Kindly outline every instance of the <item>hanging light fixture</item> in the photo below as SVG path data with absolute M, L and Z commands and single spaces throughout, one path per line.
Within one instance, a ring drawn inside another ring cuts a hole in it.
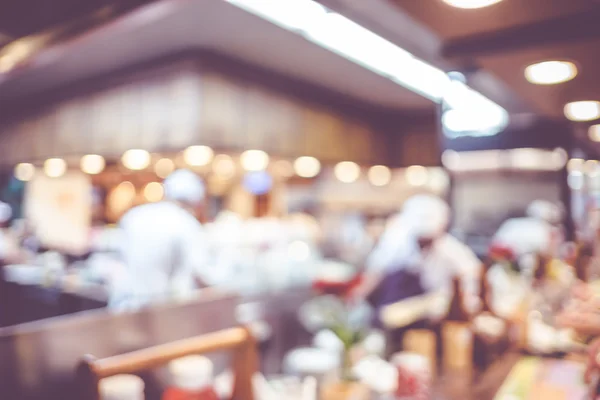
M 15 166 L 14 170 L 14 174 L 15 178 L 21 181 L 25 182 L 31 180 L 35 174 L 35 168 L 33 164 L 29 163 L 20 163 Z
M 391 171 L 387 166 L 380 165 L 376 165 L 371 167 L 368 172 L 368 178 L 372 185 L 377 186 L 385 186 L 389 184 L 392 176 Z
M 334 174 L 339 181 L 346 183 L 351 183 L 356 181 L 360 176 L 360 166 L 354 162 L 349 161 L 345 161 L 337 164 L 334 168 Z
M 150 154 L 145 150 L 139 149 L 132 149 L 125 152 L 122 157 L 122 162 L 125 167 L 131 170 L 142 170 L 148 167 L 150 163 L 151 159 Z
M 105 160 L 103 156 L 93 154 L 89 154 L 82 157 L 80 163 L 80 167 L 83 172 L 89 174 L 93 175 L 101 173 L 105 167 Z
M 184 150 L 183 156 L 186 163 L 191 166 L 199 167 L 208 165 L 213 159 L 214 155 L 214 151 L 210 147 L 206 146 L 191 146 Z
M 304 156 L 296 159 L 294 163 L 294 169 L 296 174 L 301 177 L 306 178 L 312 178 L 318 175 L 321 169 L 321 164 L 318 159 L 308 156 Z
M 423 166 L 418 165 L 414 165 L 407 168 L 405 172 L 406 181 L 412 186 L 421 186 L 425 185 L 428 181 L 429 176 L 427 168 Z
M 267 153 L 261 150 L 248 150 L 243 152 L 240 158 L 241 163 L 243 168 L 247 171 L 262 171 L 266 169 L 269 163 L 269 157 Z
M 62 176 L 65 174 L 67 167 L 65 160 L 61 158 L 49 158 L 44 163 L 44 170 L 47 176 L 53 178 L 57 178 Z

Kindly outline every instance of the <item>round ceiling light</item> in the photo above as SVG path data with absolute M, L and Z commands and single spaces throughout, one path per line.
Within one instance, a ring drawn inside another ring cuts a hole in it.
M 596 142 L 600 142 L 600 124 L 595 125 L 591 126 L 590 126 L 588 130 L 588 136 L 590 140 Z
M 372 185 L 377 186 L 384 186 L 390 183 L 392 175 L 390 169 L 386 166 L 381 165 L 377 165 L 371 167 L 368 172 L 368 178 Z
M 213 150 L 207 146 L 190 146 L 183 152 L 184 159 L 187 164 L 191 166 L 203 166 L 207 165 L 212 161 L 214 154 Z
M 498 3 L 503 0 L 442 0 L 446 3 L 452 6 L 457 8 L 468 9 L 474 9 L 487 7 Z
M 240 160 L 243 168 L 247 171 L 262 171 L 266 169 L 269 163 L 269 157 L 267 153 L 261 150 L 248 150 L 241 154 Z
M 131 170 L 142 170 L 146 168 L 150 164 L 151 158 L 150 154 L 146 151 L 141 149 L 132 149 L 125 152 L 122 157 L 122 162 L 125 167 Z
M 62 176 L 65 174 L 67 167 L 65 160 L 60 158 L 49 158 L 44 163 L 44 170 L 47 176 L 53 178 L 57 178 Z
M 89 154 L 82 157 L 80 163 L 81 170 L 85 173 L 92 175 L 99 174 L 104 170 L 105 166 L 105 159 L 100 155 L 93 154 Z
M 33 164 L 29 163 L 20 163 L 15 166 L 14 170 L 14 174 L 15 178 L 19 180 L 24 182 L 29 181 L 32 179 L 35 174 L 35 168 Z
M 596 101 L 575 101 L 577 102 L 572 102 L 565 105 L 564 110 L 565 115 L 569 120 L 574 121 L 589 121 L 594 120 L 600 117 L 600 102 Z
M 296 159 L 294 163 L 294 169 L 297 175 L 304 178 L 312 178 L 318 175 L 321 169 L 321 164 L 318 159 L 308 156 L 304 156 Z
M 348 161 L 344 161 L 337 164 L 334 169 L 334 174 L 338 180 L 344 183 L 351 183 L 356 181 L 360 176 L 360 166 L 353 162 Z
M 531 83 L 541 85 L 550 85 L 562 83 L 573 79 L 577 74 L 577 67 L 573 63 L 565 61 L 547 61 L 529 65 L 525 70 L 525 78 Z

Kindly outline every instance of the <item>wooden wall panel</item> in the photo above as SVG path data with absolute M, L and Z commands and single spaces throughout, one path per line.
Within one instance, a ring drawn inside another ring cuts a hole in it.
M 392 143 L 386 131 L 374 129 L 370 122 L 352 114 L 343 114 L 305 99 L 300 100 L 285 92 L 278 92 L 213 72 L 185 69 L 158 72 L 128 79 L 127 83 L 56 105 L 38 116 L 40 123 L 32 123 L 30 118 L 20 125 L 14 134 L 9 130 L 2 133 L 11 149 L 10 155 L 23 160 L 56 156 L 77 156 L 89 153 L 96 153 L 115 159 L 128 149 L 143 148 L 153 152 L 179 151 L 190 145 L 204 144 L 214 147 L 217 151 L 234 152 L 250 148 L 263 149 L 275 156 L 292 158 L 304 155 L 316 156 L 326 164 L 349 159 L 364 164 L 388 164 Z M 424 136 L 415 137 L 396 147 L 399 158 L 412 157 L 421 160 L 424 152 L 431 151 L 427 147 L 419 148 L 418 143 Z M 16 134 L 20 139 L 9 138 Z
M 15 149 L 16 141 L 18 137 L 18 123 L 7 123 L 1 126 L 2 132 L 0 135 L 0 163 L 3 165 L 10 165 L 16 163 L 20 161 L 16 154 Z
M 253 149 L 259 149 L 271 152 L 275 150 L 273 139 L 274 135 L 273 117 L 275 104 L 275 99 L 269 93 L 262 89 L 257 87 L 252 86 L 247 89 L 244 97 L 246 121 L 246 128 L 244 133 L 245 139 L 245 147 Z
M 425 129 L 415 129 L 408 132 L 404 132 L 400 141 L 399 158 L 401 159 L 404 166 L 415 165 L 435 166 L 440 164 L 439 147 L 431 143 L 437 143 L 438 138 L 435 131 L 429 131 Z
M 351 160 L 363 164 L 376 163 L 377 156 L 376 158 L 373 153 L 375 146 L 371 143 L 375 141 L 375 134 L 367 125 L 355 120 L 346 125 L 343 140 L 347 143 L 348 153 Z
M 298 147 L 303 134 L 302 129 L 302 113 L 300 107 L 290 99 L 283 96 L 272 94 L 272 107 L 270 115 L 272 134 L 269 139 L 273 147 L 273 151 L 283 156 L 292 155 L 297 155 L 295 150 Z
M 186 147 L 192 144 L 199 144 L 202 142 L 199 117 L 201 108 L 201 86 L 198 74 L 186 73 L 177 76 L 168 82 L 168 88 L 165 107 L 169 110 L 169 125 L 171 129 L 169 133 L 169 140 L 168 144 L 170 149 L 178 150 Z
M 84 123 L 83 118 L 83 106 L 81 100 L 77 99 L 61 104 L 56 111 L 56 133 L 55 137 L 57 150 L 60 149 L 67 154 L 75 154 L 83 151 L 83 134 L 81 134 L 81 130 Z
M 159 81 L 152 81 L 142 85 L 141 89 L 141 128 L 142 132 L 141 139 L 141 147 L 149 151 L 154 152 L 160 151 L 168 146 L 168 134 L 170 133 L 169 122 L 169 110 L 165 105 L 165 100 L 168 99 L 168 89 L 164 80 Z
M 240 138 L 244 129 L 244 104 L 243 87 L 238 83 L 215 74 L 207 74 L 202 76 L 202 103 L 200 113 L 200 129 L 204 137 L 211 138 L 214 146 L 233 149 L 241 149 Z
M 121 123 L 120 119 L 122 115 L 119 100 L 118 92 L 114 90 L 108 90 L 100 93 L 92 99 L 89 105 L 92 123 L 90 127 L 89 136 L 90 141 L 91 147 L 87 149 L 86 153 L 98 153 L 107 155 L 112 154 L 115 140 L 118 140 L 119 128 Z
M 140 118 L 141 102 L 141 91 L 139 85 L 133 84 L 122 87 L 117 94 L 119 101 L 119 105 L 122 114 L 120 118 L 120 122 L 114 142 L 115 144 L 114 153 L 122 153 L 128 149 L 139 148 L 141 144 L 141 122 Z

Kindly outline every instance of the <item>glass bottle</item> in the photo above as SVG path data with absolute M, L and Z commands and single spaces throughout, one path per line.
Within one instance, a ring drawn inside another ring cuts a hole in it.
M 469 313 L 465 310 L 464 294 L 461 282 L 459 277 L 454 277 L 452 283 L 453 293 L 446 319 L 443 323 L 442 328 L 442 348 L 444 369 L 452 371 L 457 370 L 468 372 L 472 370 L 473 360 L 473 336 Z
M 162 400 L 218 400 L 219 398 L 214 390 L 213 379 L 213 366 L 212 361 L 203 356 L 194 355 L 177 359 L 169 363 L 168 367 L 171 377 L 171 385 L 163 395 Z

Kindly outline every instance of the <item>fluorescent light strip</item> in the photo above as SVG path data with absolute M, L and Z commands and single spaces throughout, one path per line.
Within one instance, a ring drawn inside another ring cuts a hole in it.
M 251 13 L 261 17 L 285 29 L 298 33 L 310 41 L 342 56 L 409 89 L 437 103 L 441 102 L 450 83 L 450 79 L 445 72 L 415 57 L 410 53 L 356 23 L 341 15 L 327 10 L 323 5 L 311 0 L 226 0 Z M 472 93 L 465 102 L 455 105 L 459 108 L 467 110 L 485 110 L 487 115 L 506 114 L 504 109 L 480 94 L 469 88 Z

